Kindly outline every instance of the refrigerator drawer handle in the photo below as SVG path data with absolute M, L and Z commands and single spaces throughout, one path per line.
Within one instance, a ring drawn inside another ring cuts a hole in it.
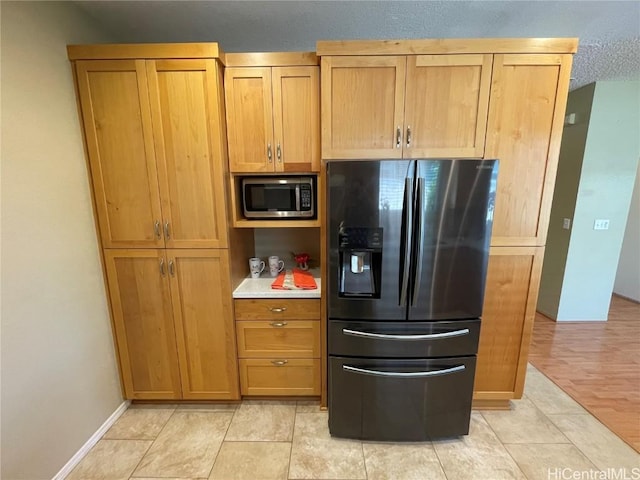
M 438 339 L 455 337 L 469 334 L 469 328 L 448 332 L 433 334 L 409 335 L 395 335 L 364 332 L 348 329 L 342 329 L 343 334 L 360 337 L 395 340 L 419 340 Z
M 343 370 L 349 372 L 366 375 L 385 377 L 410 378 L 420 378 L 444 375 L 464 371 L 466 366 L 460 365 L 453 367 L 444 369 L 425 372 L 388 372 L 373 370 L 363 369 L 347 365 L 343 365 Z

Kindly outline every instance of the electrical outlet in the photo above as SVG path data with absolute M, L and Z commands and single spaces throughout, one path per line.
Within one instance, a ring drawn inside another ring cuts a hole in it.
M 563 218 L 563 224 L 562 228 L 568 230 L 570 229 L 571 225 L 571 219 L 569 218 Z
M 609 228 L 609 219 L 596 219 L 594 222 L 594 230 L 608 230 Z

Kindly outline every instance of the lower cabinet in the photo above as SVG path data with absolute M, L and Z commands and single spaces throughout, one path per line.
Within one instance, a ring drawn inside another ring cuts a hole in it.
M 535 314 L 544 247 L 491 247 L 490 254 L 477 360 L 474 394 L 474 400 L 507 404 L 509 399 L 522 397 L 527 364 L 528 352 Z
M 112 308 L 117 347 L 126 399 L 192 399 L 211 400 L 239 398 L 237 364 L 229 278 L 228 250 L 200 249 L 196 250 L 182 249 L 105 250 L 105 261 Z
M 320 395 L 320 300 L 312 299 L 235 299 L 236 324 L 241 390 L 242 395 L 289 396 L 311 396 Z

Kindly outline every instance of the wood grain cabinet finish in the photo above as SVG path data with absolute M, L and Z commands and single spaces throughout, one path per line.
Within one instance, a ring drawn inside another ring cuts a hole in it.
M 568 90 L 572 58 L 572 54 L 495 54 L 488 121 L 485 157 L 499 159 L 499 168 L 496 201 L 493 223 L 492 246 L 540 246 L 545 245 L 554 186 Z
M 174 60 L 92 60 L 76 62 L 78 89 L 102 243 L 104 248 L 225 248 L 227 241 L 223 177 L 224 144 L 216 134 L 225 131 L 217 112 L 221 111 L 218 65 L 214 59 Z
M 144 249 L 113 249 L 105 251 L 105 260 L 112 305 L 117 344 L 126 398 L 138 399 L 239 399 L 234 327 L 232 313 L 228 258 L 226 250 Z
M 319 395 L 321 390 L 320 313 L 320 300 L 312 299 L 235 299 L 236 324 L 241 390 L 242 395 L 306 396 Z
M 483 154 L 492 63 L 492 54 L 468 54 L 464 55 L 354 56 L 322 56 L 322 156 L 326 159 L 347 159 L 454 157 L 482 158 Z
M 225 90 L 230 171 L 235 173 L 316 172 L 320 169 L 319 128 L 319 74 L 317 66 L 288 66 L 284 67 L 230 67 L 225 70 Z

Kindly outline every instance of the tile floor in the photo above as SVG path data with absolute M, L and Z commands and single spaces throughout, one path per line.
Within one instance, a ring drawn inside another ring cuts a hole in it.
M 640 456 L 537 370 L 530 366 L 523 400 L 515 401 L 512 411 L 473 411 L 471 421 L 470 434 L 463 438 L 413 444 L 392 444 L 364 442 L 330 438 L 327 426 L 327 413 L 319 411 L 317 402 L 245 401 L 239 405 L 185 405 L 177 406 L 135 405 L 128 409 L 71 473 L 66 479 L 182 479 L 240 480 L 303 479 L 491 480 L 510 479 L 542 480 L 572 478 L 640 478 Z M 598 471 L 605 471 L 607 476 L 599 476 Z

